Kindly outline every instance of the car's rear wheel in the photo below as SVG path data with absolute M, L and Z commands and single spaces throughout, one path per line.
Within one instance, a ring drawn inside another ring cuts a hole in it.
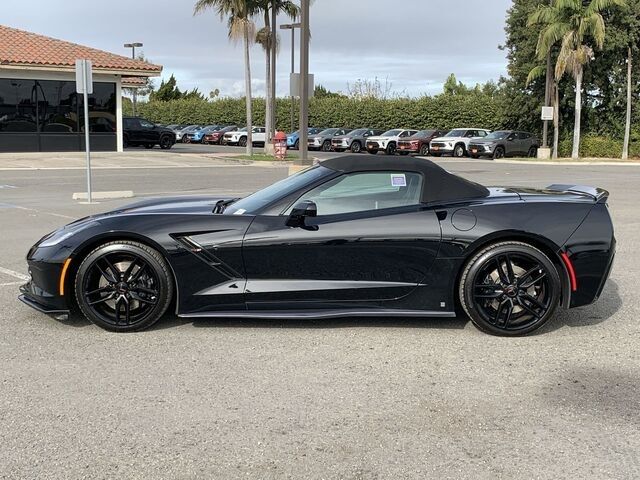
M 465 149 L 464 144 L 458 143 L 454 148 L 453 154 L 454 156 L 459 158 L 464 157 L 465 153 Z
M 160 138 L 160 148 L 164 150 L 169 149 L 172 147 L 172 140 L 170 136 L 169 135 L 165 135 Z
M 420 149 L 420 153 L 419 151 L 420 156 L 425 156 L 429 155 L 429 147 L 427 144 L 423 144 Z
M 356 154 L 361 152 L 362 148 L 360 141 L 355 140 L 357 141 L 352 142 L 351 146 L 350 148 L 352 153 Z
M 296 140 L 294 144 L 294 148 L 295 150 L 299 150 L 299 140 Z
M 94 250 L 83 260 L 78 269 L 75 281 L 75 294 L 78 305 L 83 314 L 93 323 L 107 330 L 119 332 L 137 331 L 145 329 L 155 324 L 166 311 L 173 297 L 173 281 L 168 265 L 160 253 L 144 244 L 131 241 L 114 241 L 102 245 Z
M 491 334 L 507 336 L 514 336 L 527 334 L 539 328 L 547 322 L 557 307 L 560 297 L 560 280 L 557 270 L 549 258 L 541 251 L 528 244 L 514 241 L 495 243 L 483 249 L 468 262 L 462 274 L 459 285 L 459 299 L 465 312 L 479 329 Z
M 493 156 L 494 159 L 499 159 L 504 158 L 505 154 L 504 148 L 500 146 L 499 146 L 495 148 Z
M 537 148 L 534 146 L 533 146 L 529 148 L 528 155 L 529 158 L 533 158 L 537 157 Z

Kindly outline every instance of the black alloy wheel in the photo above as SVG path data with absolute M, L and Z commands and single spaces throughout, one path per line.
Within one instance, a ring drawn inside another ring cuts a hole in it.
M 459 158 L 464 157 L 465 153 L 465 149 L 464 144 L 457 144 L 454 148 L 453 156 Z
M 172 147 L 172 141 L 169 135 L 165 135 L 160 138 L 160 148 L 164 150 L 169 149 Z
M 75 279 L 75 294 L 78 305 L 85 316 L 95 324 L 107 330 L 119 332 L 137 331 L 147 328 L 156 323 L 166 311 L 173 296 L 173 283 L 169 267 L 160 253 L 146 245 L 131 241 L 115 241 L 104 244 L 92 251 L 81 263 Z
M 329 140 L 325 140 L 322 145 L 322 151 L 326 152 L 330 152 L 332 147 L 331 148 L 331 143 Z
M 529 148 L 528 155 L 526 155 L 530 158 L 534 158 L 537 157 L 537 147 L 533 146 Z
M 429 148 L 428 144 L 422 144 L 422 145 L 419 152 L 420 156 L 428 156 L 429 154 Z
M 506 336 L 515 336 L 529 333 L 541 327 L 553 314 L 559 302 L 560 294 L 560 281 L 558 273 L 554 265 L 544 253 L 528 244 L 513 241 L 497 243 L 484 249 L 474 256 L 464 269 L 459 286 L 459 296 L 462 307 L 473 322 L 479 329 L 492 334 Z
M 396 153 L 396 145 L 394 142 L 390 142 L 387 146 L 385 151 L 386 155 L 395 155 Z
M 356 154 L 361 152 L 362 148 L 360 141 L 356 140 L 354 141 L 353 141 L 350 148 L 352 153 Z
M 499 146 L 495 148 L 493 156 L 494 159 L 500 159 L 504 158 L 505 154 L 504 148 L 500 146 Z

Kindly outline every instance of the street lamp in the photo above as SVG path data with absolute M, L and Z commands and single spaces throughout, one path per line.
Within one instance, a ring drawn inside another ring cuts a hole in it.
M 301 80 L 300 95 L 301 99 L 300 110 L 300 130 L 299 134 L 300 142 L 300 163 L 304 165 L 308 164 L 308 131 L 309 81 L 309 42 L 310 22 L 309 18 L 310 8 L 310 0 L 301 0 L 301 18 L 302 22 L 301 33 L 300 66 L 300 76 Z
M 136 59 L 135 54 L 135 49 L 138 48 L 143 47 L 143 43 L 137 42 L 133 42 L 135 43 L 125 43 L 124 46 L 126 48 L 131 48 L 132 50 L 132 59 L 134 60 Z M 136 87 L 134 88 L 133 89 L 133 115 L 135 118 L 136 114 L 137 94 L 137 87 Z
M 291 30 L 291 74 L 295 74 L 295 29 L 298 29 L 302 27 L 302 23 L 294 23 L 290 24 L 286 24 L 280 25 L 280 29 L 285 30 Z M 295 116 L 294 107 L 295 103 L 294 100 L 294 96 L 291 96 L 291 132 L 295 131 Z

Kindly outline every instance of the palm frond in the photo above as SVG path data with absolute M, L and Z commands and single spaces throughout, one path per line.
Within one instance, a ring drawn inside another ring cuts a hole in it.
M 556 22 L 545 27 L 540 33 L 536 50 L 538 59 L 543 59 L 551 50 L 554 45 L 562 38 L 563 38 L 570 29 L 570 27 L 567 23 L 561 22 Z
M 531 83 L 537 79 L 546 75 L 546 66 L 541 65 L 537 65 L 539 66 L 534 67 L 529 73 L 527 77 L 525 86 L 527 86 L 528 87 Z
M 536 25 L 542 25 L 549 24 L 553 23 L 558 20 L 558 13 L 557 9 L 551 6 L 545 5 L 544 6 L 540 6 L 533 12 L 529 16 L 527 20 L 527 26 L 530 27 Z

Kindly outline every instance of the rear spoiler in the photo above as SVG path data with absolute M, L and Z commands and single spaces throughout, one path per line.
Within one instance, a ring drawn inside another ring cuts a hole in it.
M 560 184 L 553 184 L 545 188 L 551 191 L 566 192 L 570 192 L 584 194 L 590 196 L 594 199 L 596 203 L 606 203 L 610 193 L 606 190 L 600 188 L 589 186 L 580 185 Z

